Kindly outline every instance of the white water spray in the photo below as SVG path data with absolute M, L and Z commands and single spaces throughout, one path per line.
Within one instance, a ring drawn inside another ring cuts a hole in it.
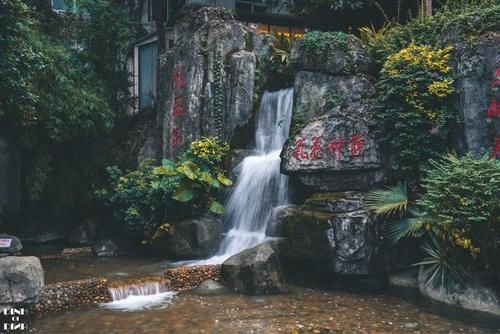
M 126 285 L 119 287 L 108 289 L 114 301 L 107 303 L 102 303 L 101 307 L 112 310 L 123 311 L 136 311 L 140 310 L 162 308 L 169 304 L 176 293 L 168 290 L 168 288 L 164 283 L 158 282 L 146 282 L 141 284 Z
M 266 240 L 266 229 L 272 219 L 272 212 L 275 207 L 287 204 L 288 200 L 288 177 L 280 173 L 280 153 L 285 142 L 288 137 L 291 120 L 293 100 L 293 89 L 286 89 L 275 92 L 265 92 L 262 98 L 255 137 L 257 154 L 247 157 L 236 167 L 239 171 L 239 177 L 226 205 L 226 213 L 224 219 L 224 223 L 232 227 L 225 236 L 218 254 L 203 263 L 220 263 L 231 256 L 256 245 Z

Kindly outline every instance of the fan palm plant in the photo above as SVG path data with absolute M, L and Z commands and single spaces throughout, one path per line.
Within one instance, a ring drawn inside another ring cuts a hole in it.
M 377 216 L 383 217 L 388 227 L 388 234 L 391 241 L 395 243 L 408 238 L 412 238 L 429 239 L 422 246 L 422 250 L 429 256 L 414 265 L 422 267 L 424 280 L 426 285 L 439 286 L 444 286 L 449 292 L 455 284 L 462 284 L 467 276 L 467 272 L 450 254 L 451 245 L 446 244 L 446 238 L 438 238 L 443 235 L 438 224 L 432 224 L 437 220 L 428 216 L 424 209 L 416 203 L 409 202 L 407 186 L 403 182 L 394 186 L 378 189 L 369 192 L 365 200 L 367 208 Z

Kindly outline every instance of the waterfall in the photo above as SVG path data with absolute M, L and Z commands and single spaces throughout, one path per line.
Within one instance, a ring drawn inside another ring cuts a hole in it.
M 160 308 L 165 306 L 170 303 L 175 293 L 175 292 L 170 291 L 164 282 L 149 281 L 135 284 L 125 284 L 121 286 L 111 287 L 109 289 L 110 294 L 112 297 L 112 302 L 100 304 L 102 307 L 108 309 L 122 311 L 134 311 L 146 309 Z
M 235 168 L 239 170 L 239 177 L 226 204 L 226 213 L 224 217 L 224 224 L 231 227 L 225 236 L 218 254 L 205 262 L 214 263 L 220 263 L 231 256 L 256 245 L 266 240 L 266 228 L 271 221 L 273 208 L 286 204 L 288 200 L 288 177 L 280 173 L 280 153 L 284 144 L 288 137 L 291 120 L 293 100 L 293 89 L 286 89 L 275 92 L 265 92 L 261 102 L 255 137 L 256 149 L 255 155 L 247 157 Z

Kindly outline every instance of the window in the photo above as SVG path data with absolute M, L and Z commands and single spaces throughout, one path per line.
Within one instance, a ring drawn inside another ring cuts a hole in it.
M 77 10 L 77 7 L 76 0 L 52 0 L 52 7 L 54 10 L 65 11 L 71 11 L 73 12 Z
M 156 42 L 154 42 L 139 46 L 138 54 L 139 58 L 139 108 L 140 110 L 153 104 L 156 96 L 157 64 L 158 47 Z

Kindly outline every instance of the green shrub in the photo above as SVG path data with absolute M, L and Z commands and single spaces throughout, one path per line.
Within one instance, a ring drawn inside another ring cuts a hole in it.
M 336 50 L 341 50 L 345 52 L 349 52 L 348 35 L 342 32 L 329 32 L 313 31 L 304 35 L 298 42 L 299 47 L 306 52 L 307 55 L 314 58 L 321 59 L 321 57 L 329 57 L 332 52 Z
M 417 264 L 423 266 L 427 284 L 442 285 L 449 289 L 456 283 L 464 283 L 470 272 L 474 268 L 489 279 L 490 284 L 497 287 L 500 282 L 499 243 L 500 239 L 500 162 L 486 157 L 475 159 L 469 154 L 461 158 L 451 155 L 441 160 L 432 162 L 432 168 L 428 170 L 422 186 L 424 193 L 417 201 L 409 201 L 406 187 L 402 185 L 370 192 L 367 198 L 367 206 L 378 215 L 384 216 L 391 240 L 396 243 L 405 238 L 420 238 L 422 247 L 427 257 Z
M 455 246 L 463 248 L 473 256 L 484 253 L 484 261 L 496 260 L 491 252 L 497 249 L 496 237 L 500 237 L 500 224 L 498 220 L 500 213 L 500 161 L 491 160 L 486 157 L 475 159 L 469 154 L 461 158 L 451 155 L 442 160 L 432 162 L 433 168 L 429 170 L 422 184 L 426 192 L 418 202 L 430 217 L 435 217 L 431 223 L 437 224 Z
M 438 157 L 448 151 L 447 137 L 451 122 L 455 117 L 451 106 L 454 89 L 451 73 L 450 58 L 451 48 L 435 49 L 430 46 L 419 46 L 411 43 L 410 46 L 399 51 L 388 58 L 383 66 L 378 84 L 379 90 L 379 108 L 373 119 L 373 129 L 380 141 L 388 147 L 393 158 L 391 165 L 396 170 L 402 171 L 405 177 L 413 177 L 418 176 L 422 167 L 427 165 L 429 159 Z
M 232 182 L 226 177 L 218 162 L 222 161 L 228 150 L 227 144 L 222 144 L 213 138 L 203 138 L 192 143 L 192 148 L 179 157 L 176 163 L 164 158 L 161 166 L 155 166 L 149 161 L 144 162 L 137 170 L 124 172 L 115 166 L 107 168 L 109 179 L 108 186 L 96 192 L 98 198 L 111 208 L 118 221 L 125 223 L 132 232 L 141 232 L 146 240 L 157 237 L 159 233 L 167 231 L 170 224 L 182 218 L 207 211 L 217 214 L 223 214 L 224 208 L 217 200 L 224 187 L 232 186 Z

